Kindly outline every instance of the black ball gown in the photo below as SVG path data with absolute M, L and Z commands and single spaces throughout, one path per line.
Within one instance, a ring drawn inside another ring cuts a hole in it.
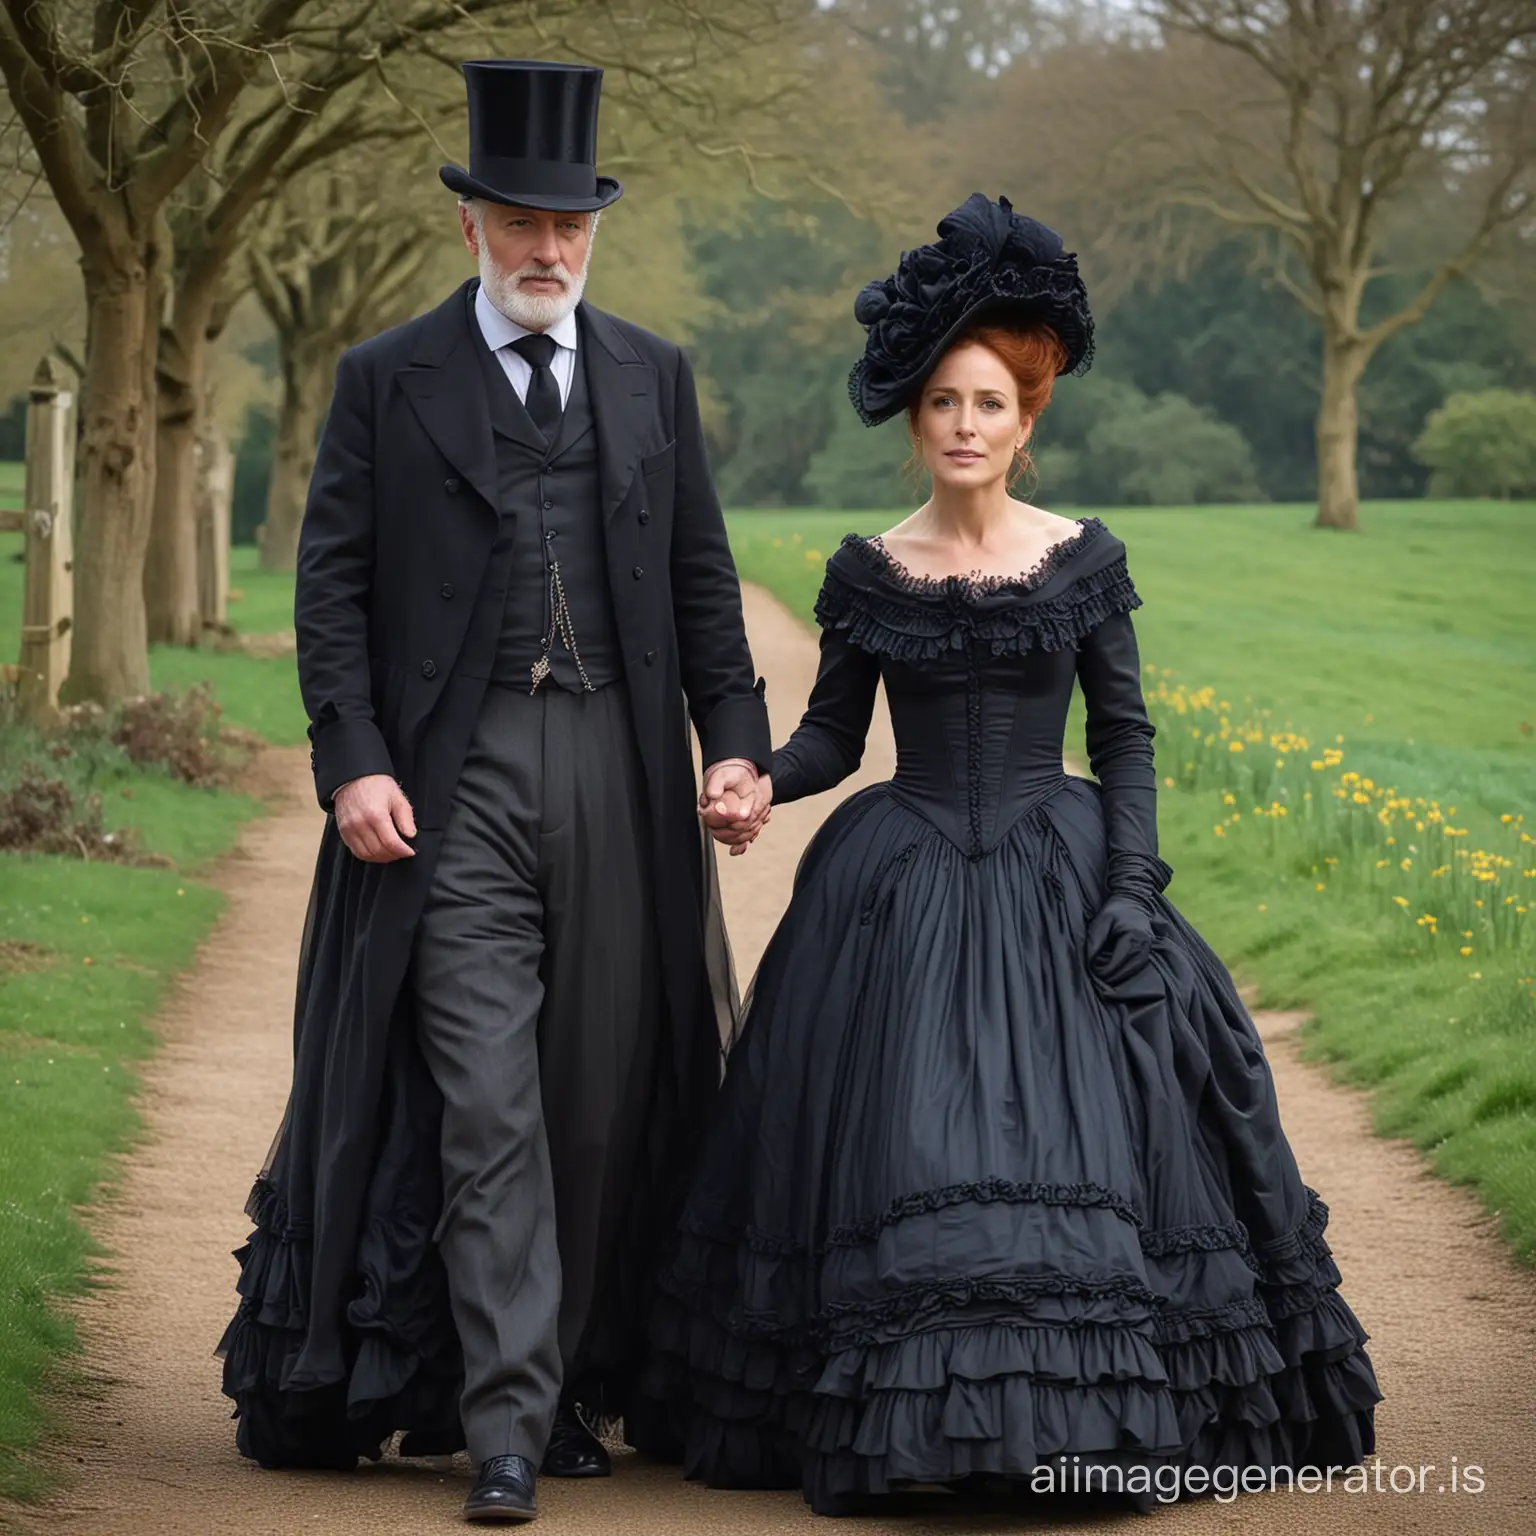
M 1166 1489 L 1171 1468 L 1353 1466 L 1373 1450 L 1374 1375 L 1324 1236 L 1328 1208 L 1297 1174 L 1258 1035 L 1220 961 L 1162 894 L 1172 872 L 1157 856 L 1152 729 L 1143 704 L 1124 545 L 1090 518 L 1024 579 L 913 578 L 874 541 L 849 536 L 831 560 L 815 611 L 822 630 L 820 674 L 802 724 L 772 762 L 776 800 L 788 802 L 839 783 L 857 767 L 882 678 L 899 750 L 894 779 L 853 795 L 830 816 L 803 856 L 790 905 L 759 967 L 663 1288 L 654 1336 L 654 1394 L 682 1406 L 687 1474 L 720 1487 L 802 1486 L 814 1508 L 831 1513 L 897 1486 L 999 1474 L 1041 1488 L 1039 1469 L 1100 1468 L 1095 1488 Z M 1074 678 L 1084 689 L 1092 782 L 1063 773 L 1063 737 Z

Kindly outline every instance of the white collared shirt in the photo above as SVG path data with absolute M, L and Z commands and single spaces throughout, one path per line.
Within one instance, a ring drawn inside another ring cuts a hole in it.
M 532 375 L 532 366 L 512 348 L 512 342 L 533 333 L 504 316 L 492 303 L 481 284 L 477 289 L 475 299 L 475 314 L 486 343 L 498 360 L 521 401 L 525 404 Z M 557 344 L 550 367 L 560 391 L 562 407 L 568 405 L 580 332 L 574 311 L 545 333 Z

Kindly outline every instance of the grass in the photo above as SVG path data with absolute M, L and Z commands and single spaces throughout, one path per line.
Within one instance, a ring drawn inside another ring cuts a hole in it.
M 135 1068 L 155 1047 L 150 1021 L 169 982 L 186 966 L 223 905 L 218 892 L 173 870 L 119 868 L 62 859 L 8 855 L 0 888 L 0 1494 L 22 1499 L 43 1492 L 44 1476 L 26 1454 L 50 1426 L 40 1395 L 56 1366 L 74 1347 L 73 1327 L 57 1303 L 86 1289 L 95 1249 L 77 1213 L 102 1199 L 108 1158 L 128 1145 L 138 1127 L 132 1101 L 137 1082 Z
M 101 796 L 107 828 L 135 827 L 141 845 L 175 861 L 170 869 L 137 868 L 52 857 L 0 855 L 0 1498 L 29 1499 L 46 1492 L 47 1476 L 31 1453 L 50 1430 L 46 1387 L 67 1375 L 76 1340 L 64 1303 L 90 1286 L 95 1248 L 79 1213 L 110 1197 L 112 1160 L 130 1146 L 138 1128 L 133 1102 L 138 1068 L 156 1045 L 152 1022 L 168 984 L 189 965 L 224 903 L 203 875 L 262 807 L 247 794 L 194 788 L 106 751 L 68 765 L 73 781 Z M 304 722 L 292 660 L 157 647 L 150 660 L 153 687 L 176 688 L 211 679 L 227 720 L 281 743 L 302 742 Z M 245 633 L 291 628 L 292 580 L 256 572 L 253 550 L 236 553 L 231 622 Z M 13 657 L 19 636 L 23 567 L 11 558 L 22 538 L 0 535 L 0 656 Z M 18 466 L 0 464 L 0 506 L 19 488 Z M 25 744 L 12 737 L 0 762 L 26 754 Z
M 1328 782 L 1349 771 L 1451 804 L 1486 846 L 1498 834 L 1497 814 L 1536 806 L 1536 703 L 1529 694 L 1536 647 L 1524 618 L 1536 545 L 1536 508 L 1462 504 L 1369 505 L 1360 538 L 1314 533 L 1305 510 L 1285 507 L 1113 512 L 1104 517 L 1126 541 L 1146 607 L 1137 616 L 1145 658 L 1171 686 L 1210 687 L 1231 704 L 1229 730 L 1302 731 L 1344 753 Z M 193 790 L 153 773 L 102 762 L 93 779 L 115 825 L 137 825 L 143 842 L 176 860 L 175 870 L 132 869 L 63 859 L 4 856 L 0 877 L 0 1496 L 35 1496 L 43 1478 L 26 1453 L 48 1429 L 38 1390 L 74 1345 L 58 1302 L 87 1286 L 93 1247 L 75 1212 L 104 1197 L 103 1172 L 133 1137 L 135 1070 L 156 1044 L 148 1021 L 220 910 L 220 896 L 197 875 L 259 807 L 244 796 Z M 1220 709 L 1203 722 L 1217 739 L 1186 755 L 1174 705 L 1153 701 L 1160 717 L 1163 847 L 1178 871 L 1174 895 L 1233 965 L 1259 982 L 1267 1004 L 1311 1008 L 1310 1049 L 1372 1091 L 1379 1128 L 1425 1147 L 1442 1173 L 1477 1188 L 1522 1257 L 1536 1262 L 1536 1030 L 1528 950 L 1512 943 L 1473 963 L 1397 908 L 1363 841 L 1345 871 L 1317 863 L 1332 826 L 1250 816 L 1218 838 L 1226 794 L 1257 789 L 1220 734 Z M 808 617 L 825 558 L 843 532 L 888 527 L 891 513 L 736 513 L 730 531 L 742 570 Z M 293 661 L 157 647 L 150 664 L 156 688 L 212 680 L 227 720 L 281 743 L 304 739 Z M 259 573 L 251 550 L 235 551 L 230 621 L 239 632 L 264 633 L 291 627 L 292 579 Z M 0 535 L 0 656 L 14 655 L 21 601 L 20 536 Z M 19 504 L 18 466 L 0 465 L 0 504 Z
M 205 680 L 213 683 L 227 723 L 249 730 L 278 745 L 303 744 L 306 728 L 293 656 L 267 658 L 205 649 L 158 646 L 151 649 L 151 686 L 155 689 L 183 690 Z M 266 634 L 292 629 L 293 577 L 259 572 L 254 548 L 239 547 L 232 552 L 232 599 L 228 608 L 231 627 L 240 634 Z M 25 569 L 18 559 L 24 541 L 21 534 L 0 534 L 0 659 L 13 661 L 17 654 Z M 0 463 L 0 505 L 4 504 L 5 470 L 17 467 Z
M 1289 506 L 1105 511 L 1102 518 L 1127 543 L 1132 574 L 1146 603 L 1136 620 L 1145 658 L 1240 702 L 1250 697 L 1301 723 L 1325 722 L 1374 760 L 1401 762 L 1428 777 L 1473 774 L 1491 804 L 1514 795 L 1536 802 L 1536 700 L 1528 683 L 1536 662 L 1536 628 L 1528 620 L 1536 589 L 1536 508 L 1528 504 L 1417 502 L 1367 504 L 1359 537 L 1312 530 L 1309 509 Z M 897 520 L 893 513 L 784 512 L 736 513 L 731 520 L 733 546 L 744 571 L 773 588 L 798 612 L 810 612 L 824 563 L 844 532 L 876 532 Z
M 252 731 L 275 745 L 298 745 L 306 741 L 306 722 L 298 687 L 296 665 L 292 655 L 268 658 L 240 654 L 160 646 L 151 651 L 151 679 L 156 689 L 184 689 L 204 680 L 213 683 L 227 723 Z M 257 550 L 242 546 L 232 550 L 229 622 L 237 633 L 251 635 L 293 630 L 293 577 L 261 572 L 257 567 Z
M 1536 821 L 1536 632 L 1528 621 L 1536 559 L 1536 506 L 1481 503 L 1368 504 L 1358 538 L 1312 530 L 1309 509 L 1282 507 L 1123 510 L 1102 515 L 1127 544 L 1131 568 L 1146 605 L 1136 616 L 1158 734 L 1163 849 L 1178 873 L 1171 893 L 1233 967 L 1257 982 L 1266 1005 L 1310 1009 L 1307 1050 L 1371 1092 L 1379 1130 L 1413 1139 L 1445 1177 L 1475 1186 L 1520 1258 L 1536 1264 L 1536 917 L 1515 916 L 1536 894 L 1536 852 L 1511 816 Z M 764 512 L 733 515 L 731 533 L 740 569 L 808 617 L 826 557 L 845 531 L 875 532 L 897 520 L 893 513 Z M 1080 708 L 1067 744 L 1081 748 Z

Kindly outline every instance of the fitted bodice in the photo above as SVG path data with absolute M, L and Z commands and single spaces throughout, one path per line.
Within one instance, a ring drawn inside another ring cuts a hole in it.
M 850 535 L 831 559 L 816 608 L 823 634 L 821 668 L 808 710 L 793 737 L 773 758 L 775 799 L 792 800 L 839 783 L 860 762 L 877 682 L 884 681 L 897 747 L 897 768 L 889 790 L 973 858 L 982 857 L 1003 839 L 1025 810 L 1062 783 L 1065 728 L 1074 681 L 1081 681 L 1088 708 L 1089 761 L 1102 784 L 1119 792 L 1123 819 L 1149 825 L 1155 848 L 1155 800 L 1150 727 L 1141 698 L 1137 653 L 1129 613 L 1140 604 L 1126 568 L 1124 545 L 1092 517 L 1028 574 L 1012 579 L 914 577 L 893 561 L 879 542 Z
M 1061 782 L 1064 731 L 1075 673 L 1075 653 L 1068 651 L 992 655 L 975 643 L 964 651 L 927 664 L 882 659 L 881 672 L 898 750 L 892 791 L 940 828 L 952 841 L 972 853 L 993 847 L 1031 803 Z

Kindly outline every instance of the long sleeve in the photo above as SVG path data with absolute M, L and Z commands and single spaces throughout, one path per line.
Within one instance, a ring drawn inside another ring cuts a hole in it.
M 787 744 L 773 753 L 772 770 L 774 802 L 786 803 L 832 788 L 853 773 L 861 762 L 872 716 L 880 669 L 876 657 L 851 643 L 842 631 L 828 628 L 822 631 L 819 670 L 807 709 Z
M 1128 613 L 1116 613 L 1096 625 L 1079 643 L 1077 670 L 1087 708 L 1086 738 L 1090 767 L 1101 786 L 1107 833 L 1107 885 L 1115 892 L 1145 899 L 1165 889 L 1173 873 L 1158 856 L 1155 768 L 1153 750 L 1154 729 L 1148 717 L 1141 689 L 1139 656 L 1133 624 Z
M 684 355 L 679 361 L 675 405 L 677 476 L 671 566 L 674 616 L 684 689 L 706 766 L 727 758 L 741 758 L 765 768 L 771 754 L 771 738 L 762 689 L 754 684 L 753 664 L 746 636 L 739 583 L 722 514 L 709 473 L 692 370 Z
M 364 775 L 394 773 L 389 751 L 374 719 L 368 648 L 369 608 L 373 577 L 374 507 L 371 387 L 356 350 L 340 359 L 331 407 L 319 442 L 299 541 L 295 601 L 298 673 L 312 747 L 311 755 L 319 804 L 328 811 L 337 788 Z

